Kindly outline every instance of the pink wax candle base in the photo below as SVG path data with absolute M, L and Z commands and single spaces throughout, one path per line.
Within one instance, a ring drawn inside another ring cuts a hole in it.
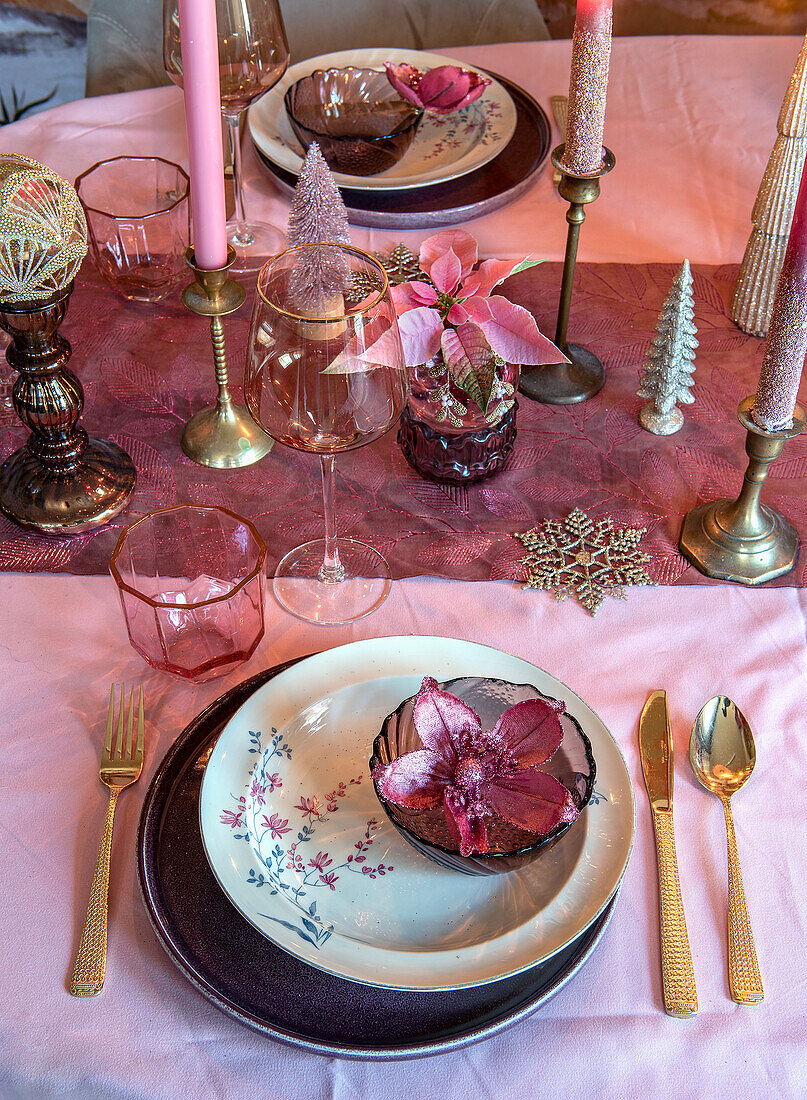
M 178 0 L 182 49 L 183 81 L 189 154 L 189 172 L 191 180 L 191 206 L 196 264 L 206 270 L 220 269 L 227 263 L 227 246 L 220 94 L 218 44 L 215 5 L 207 0 Z
M 606 34 L 611 35 L 612 13 L 613 0 L 578 0 L 576 11 L 576 26 L 593 34 Z

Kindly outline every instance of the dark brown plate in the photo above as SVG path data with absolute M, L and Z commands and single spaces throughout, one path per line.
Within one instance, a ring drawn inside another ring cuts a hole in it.
M 464 222 L 490 213 L 513 201 L 529 188 L 534 178 L 547 161 L 551 146 L 551 125 L 542 107 L 523 89 L 498 74 L 491 73 L 509 92 L 516 107 L 517 118 L 515 131 L 506 148 L 487 164 L 457 179 L 405 190 L 383 191 L 340 188 L 351 223 L 369 227 L 410 229 L 436 227 Z M 291 195 L 298 179 L 295 175 L 277 166 L 255 146 L 255 151 L 274 177 L 284 194 Z
M 353 983 L 313 968 L 272 944 L 239 914 L 218 886 L 204 854 L 199 827 L 199 790 L 212 748 L 226 723 L 251 694 L 289 664 L 266 670 L 225 693 L 190 723 L 165 756 L 149 788 L 141 814 L 137 848 L 140 887 L 147 912 L 160 943 L 179 970 L 209 1000 L 228 1015 L 268 1036 L 317 1053 L 357 1059 L 404 1059 L 456 1049 L 498 1033 L 536 1011 L 576 973 L 598 944 L 613 911 L 616 895 L 595 922 L 553 959 L 512 977 L 473 988 L 444 992 L 404 992 Z

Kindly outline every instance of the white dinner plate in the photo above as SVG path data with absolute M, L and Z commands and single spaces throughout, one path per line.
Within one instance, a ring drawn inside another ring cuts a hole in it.
M 221 887 L 242 915 L 275 944 L 315 967 L 360 983 L 407 990 L 448 990 L 493 982 L 545 961 L 578 937 L 601 913 L 619 885 L 631 852 L 634 830 L 634 803 L 631 783 L 619 748 L 597 715 L 568 687 L 528 662 L 479 644 L 442 638 L 407 636 L 359 641 L 312 656 L 287 669 L 254 693 L 225 727 L 207 763 L 200 798 L 201 833 L 207 856 Z M 590 738 L 598 771 L 592 801 L 569 832 L 536 862 L 510 874 L 473 877 L 442 868 L 415 851 L 396 831 L 377 800 L 367 766 L 373 741 L 387 715 L 418 689 L 424 674 L 442 680 L 477 674 L 534 685 L 540 692 L 562 700 Z
M 411 188 L 453 179 L 479 168 L 501 152 L 513 136 L 517 120 L 515 103 L 500 82 L 493 80 L 478 99 L 458 111 L 444 116 L 426 112 L 411 146 L 398 164 L 371 177 L 332 173 L 337 186 L 360 190 L 390 190 Z M 304 149 L 291 128 L 284 105 L 284 93 L 292 84 L 317 69 L 340 68 L 350 65 L 383 70 L 385 61 L 407 61 L 422 70 L 446 64 L 461 64 L 464 68 L 477 71 L 474 66 L 438 54 L 389 48 L 371 48 L 338 52 L 304 60 L 288 69 L 281 81 L 254 103 L 248 111 L 248 124 L 252 139 L 260 151 L 274 164 L 298 176 L 303 163 Z

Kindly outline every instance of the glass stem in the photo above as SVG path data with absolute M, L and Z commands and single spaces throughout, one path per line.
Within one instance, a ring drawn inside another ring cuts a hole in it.
M 244 200 L 239 126 L 239 114 L 225 114 L 228 127 L 228 131 L 233 169 L 233 186 L 235 205 L 235 211 L 236 231 L 232 238 L 236 245 L 246 246 L 252 243 L 253 236 L 248 227 Z
M 328 584 L 338 584 L 346 577 L 339 556 L 336 531 L 335 494 L 335 457 L 331 455 L 322 455 L 321 460 L 325 529 L 325 548 L 323 564 L 319 572 L 319 577 L 322 582 Z

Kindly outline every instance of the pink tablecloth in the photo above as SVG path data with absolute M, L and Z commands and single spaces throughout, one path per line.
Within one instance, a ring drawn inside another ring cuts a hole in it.
M 290 620 L 270 600 L 267 636 L 250 663 L 226 679 L 195 688 L 147 671 L 126 641 L 111 581 L 103 578 L 5 577 L 0 578 L 5 643 L 0 824 L 0 925 L 4 930 L 3 1022 L 0 1031 L 0 1097 L 66 1096 L 82 1100 L 110 1097 L 308 1100 L 483 1097 L 487 1100 L 585 1096 L 601 1098 L 802 1097 L 807 1091 L 806 998 L 803 947 L 807 933 L 803 796 L 799 779 L 807 767 L 803 696 L 807 599 L 804 590 L 746 591 L 737 587 L 644 589 L 630 593 L 628 602 L 607 601 L 595 621 L 574 604 L 556 605 L 546 594 L 513 592 L 502 583 L 449 584 L 429 579 L 398 581 L 382 610 L 351 628 L 321 629 Z M 359 638 L 434 632 L 499 646 L 549 670 L 585 697 L 609 727 L 625 755 L 637 798 L 636 845 L 611 925 L 587 966 L 539 1014 L 502 1036 L 455 1054 L 395 1066 L 347 1063 L 294 1051 L 252 1033 L 212 1008 L 174 969 L 153 936 L 137 890 L 133 853 L 138 813 L 148 780 L 181 727 L 228 685 L 277 661 Z M 718 801 L 695 785 L 686 759 L 690 726 L 702 703 L 718 691 L 730 691 L 755 727 L 759 754 L 758 770 L 733 803 L 746 887 L 766 993 L 763 1005 L 744 1009 L 729 1000 L 725 964 L 726 877 L 724 821 Z M 668 688 L 676 756 L 676 829 L 680 869 L 700 1003 L 698 1018 L 682 1022 L 664 1016 L 661 994 L 656 873 L 650 816 L 637 753 L 637 719 L 648 692 Z M 114 847 L 107 979 L 101 998 L 76 1001 L 65 992 L 81 928 L 105 806 L 104 790 L 94 777 L 110 680 L 144 682 L 149 718 L 147 762 L 143 780 L 120 798 Z
M 0 1095 L 15 1100 L 60 1096 L 83 1100 L 200 1097 L 288 1100 L 476 1096 L 497 1100 L 551 1096 L 725 1098 L 807 1095 L 807 984 L 803 959 L 807 920 L 803 792 L 807 598 L 802 590 L 749 591 L 732 586 L 630 590 L 628 602 L 607 601 L 594 621 L 579 607 L 502 582 L 399 581 L 382 610 L 350 629 L 309 628 L 272 608 L 266 639 L 242 675 L 275 661 L 357 638 L 429 631 L 487 642 L 533 660 L 571 685 L 600 713 L 623 749 L 637 793 L 637 842 L 612 925 L 586 968 L 537 1017 L 495 1040 L 453 1055 L 398 1066 L 346 1063 L 295 1052 L 246 1031 L 210 1007 L 170 965 L 152 935 L 135 885 L 133 851 L 137 815 L 149 776 L 181 727 L 235 677 L 194 689 L 148 672 L 128 646 L 107 577 L 0 576 L 0 634 L 4 656 L 0 790 L 0 911 L 5 949 L 0 1056 Z M 775 135 L 777 112 L 800 45 L 798 38 L 641 38 L 615 41 L 606 137 L 620 161 L 586 227 L 580 258 L 592 261 L 738 263 L 748 233 L 751 204 Z M 725 971 L 725 844 L 721 809 L 690 777 L 685 759 L 689 728 L 702 702 L 719 690 L 732 694 L 758 734 L 759 762 L 752 783 L 737 797 L 734 814 L 767 999 L 755 1009 L 736 1006 L 728 998 Z M 661 1010 L 655 859 L 636 749 L 637 716 L 649 690 L 663 686 L 669 691 L 676 750 L 676 816 L 679 859 L 701 1008 L 693 1021 L 672 1021 Z M 122 798 L 114 851 L 107 988 L 98 1000 L 74 1001 L 65 990 L 80 932 L 105 804 L 95 773 L 103 714 L 111 678 L 145 682 L 150 716 L 147 775 Z M 72 177 L 101 155 L 135 151 L 184 153 L 175 89 L 66 106 L 5 129 L 4 144 L 37 155 Z M 563 211 L 545 175 L 518 204 L 474 225 L 485 253 L 515 256 L 530 248 L 557 260 L 563 251 Z M 568 84 L 569 43 L 559 42 L 455 51 L 518 80 L 544 103 Z M 269 188 L 256 161 L 249 159 L 251 193 L 266 214 L 282 219 L 287 207 Z M 360 233 L 359 243 L 388 248 L 398 235 Z

